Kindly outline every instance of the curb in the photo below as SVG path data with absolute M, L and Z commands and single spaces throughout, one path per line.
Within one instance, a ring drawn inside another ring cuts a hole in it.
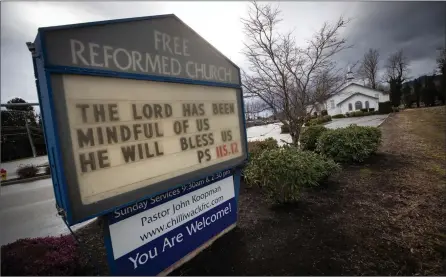
M 387 116 L 377 127 L 380 127 L 388 118 L 392 113 L 389 113 Z
M 34 181 L 43 179 L 50 178 L 51 177 L 50 173 L 49 175 L 44 174 L 46 175 L 42 175 L 30 178 L 22 179 L 14 179 L 3 181 L 0 184 L 2 186 L 6 186 L 15 184 L 20 183 L 25 183 Z

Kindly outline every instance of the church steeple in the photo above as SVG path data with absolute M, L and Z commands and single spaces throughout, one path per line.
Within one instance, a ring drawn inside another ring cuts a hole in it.
M 353 74 L 352 70 L 351 72 L 351 67 L 349 64 L 348 69 L 348 71 L 346 77 L 347 82 L 348 84 L 352 83 L 354 79 Z

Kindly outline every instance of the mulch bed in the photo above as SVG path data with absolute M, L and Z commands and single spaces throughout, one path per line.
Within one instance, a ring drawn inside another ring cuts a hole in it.
M 259 190 L 242 185 L 240 197 L 238 227 L 218 240 L 192 260 L 176 270 L 170 275 L 446 275 L 446 143 L 445 139 L 446 123 L 445 106 L 426 109 L 416 109 L 392 114 L 381 127 L 383 134 L 383 142 L 378 154 L 362 165 L 345 166 L 342 172 L 321 187 L 305 192 L 299 204 L 283 206 L 270 206 Z M 100 224 L 93 223 L 76 232 L 97 263 L 100 275 L 108 275 L 105 252 Z
M 446 195 L 445 152 L 446 115 L 444 106 L 427 109 L 419 109 L 392 114 L 381 127 L 383 134 L 383 143 L 378 154 L 361 166 L 346 166 L 340 175 L 332 179 L 323 187 L 305 193 L 298 204 L 285 207 L 271 207 L 257 189 L 241 188 L 238 228 L 221 238 L 191 261 L 175 271 L 171 275 L 416 275 L 446 275 Z

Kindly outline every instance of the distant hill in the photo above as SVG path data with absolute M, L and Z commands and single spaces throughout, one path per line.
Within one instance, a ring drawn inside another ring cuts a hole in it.
M 402 84 L 404 85 L 408 85 L 412 87 L 413 87 L 413 85 L 416 80 L 420 81 L 422 87 L 424 87 L 427 78 L 432 77 L 434 78 L 434 83 L 437 88 L 439 88 L 441 84 L 441 81 L 443 77 L 443 75 L 424 75 Z

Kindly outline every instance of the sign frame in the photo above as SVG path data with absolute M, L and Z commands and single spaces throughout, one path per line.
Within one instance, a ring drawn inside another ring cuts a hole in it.
M 245 113 L 241 83 L 240 68 L 222 54 L 192 29 L 173 14 L 139 17 L 65 25 L 60 26 L 39 28 L 34 44 L 33 59 L 33 64 L 46 144 L 57 208 L 70 226 L 111 212 L 116 209 L 128 206 L 151 197 L 156 194 L 162 193 L 180 185 L 204 178 L 215 172 L 235 168 L 245 163 L 248 158 Z M 55 101 L 61 101 L 55 95 L 53 90 L 57 83 L 55 76 L 68 74 L 116 78 L 194 85 L 230 88 L 236 90 L 242 151 L 244 155 L 195 171 L 123 194 L 125 199 L 134 199 L 127 201 L 120 200 L 120 195 L 87 205 L 83 205 L 80 199 L 76 200 L 74 195 L 79 194 L 79 187 L 69 186 L 67 179 L 71 176 L 67 172 L 64 155 L 64 146 L 59 136 L 63 135 L 57 115 Z M 238 80 L 237 84 L 181 78 L 166 76 L 120 72 L 107 70 L 68 66 L 53 65 L 49 63 L 45 34 L 55 30 L 65 30 L 88 27 L 92 27 L 118 23 L 124 23 L 148 20 L 162 19 L 169 18 L 176 20 L 191 32 L 197 39 L 202 41 L 213 51 L 229 63 L 237 70 Z M 135 195 L 142 195 L 137 199 Z

